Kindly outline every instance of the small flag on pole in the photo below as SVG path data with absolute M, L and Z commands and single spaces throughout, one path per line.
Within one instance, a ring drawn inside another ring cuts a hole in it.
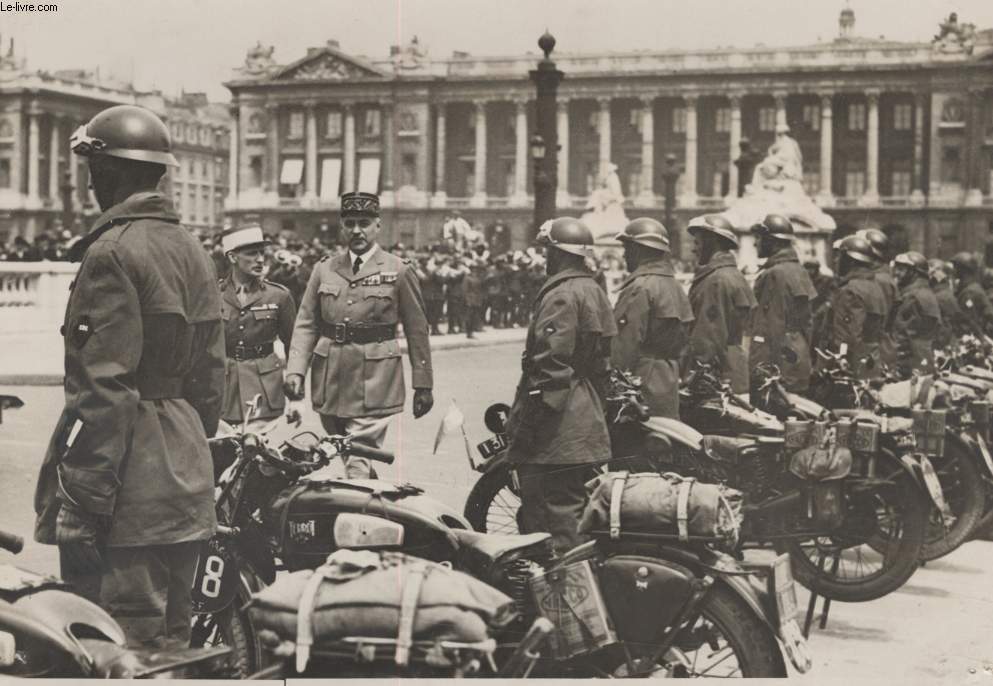
M 441 441 L 444 436 L 455 433 L 464 425 L 464 416 L 457 406 L 453 398 L 449 409 L 440 424 L 434 443 L 433 454 L 436 454 Z

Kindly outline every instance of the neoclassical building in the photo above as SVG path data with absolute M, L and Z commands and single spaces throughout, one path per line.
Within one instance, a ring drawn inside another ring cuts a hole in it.
M 88 188 L 89 180 L 85 161 L 69 152 L 69 139 L 74 130 L 106 107 L 123 104 L 137 104 L 155 111 L 171 128 L 175 155 L 182 166 L 169 172 L 163 181 L 163 190 L 172 194 L 179 214 L 187 225 L 217 231 L 223 222 L 223 202 L 227 195 L 229 123 L 226 106 L 207 103 L 203 94 L 188 94 L 171 99 L 158 92 L 140 92 L 129 85 L 86 70 L 34 71 L 15 52 L 12 40 L 0 58 L 0 243 L 6 243 L 21 235 L 32 240 L 38 233 L 63 229 L 63 206 L 67 199 L 73 204 L 75 232 L 84 231 L 100 212 Z
M 562 36 L 553 57 L 566 76 L 558 92 L 558 205 L 560 212 L 578 214 L 608 163 L 617 164 L 629 216 L 663 216 L 663 172 L 667 155 L 674 155 L 680 168 L 674 217 L 679 229 L 693 215 L 725 208 L 738 186 L 736 160 L 743 138 L 764 154 L 778 124 L 788 124 L 803 153 L 804 187 L 839 224 L 903 224 L 917 250 L 946 255 L 993 232 L 993 30 L 978 31 L 953 15 L 936 25 L 937 35 L 917 43 L 860 37 L 852 10 L 845 9 L 833 41 L 794 47 L 712 48 L 687 51 L 651 50 L 602 54 L 573 53 Z M 489 225 L 499 218 L 510 227 L 515 245 L 526 243 L 531 218 L 529 138 L 534 132 L 534 88 L 528 77 L 538 55 L 479 57 L 459 52 L 435 59 L 415 40 L 380 60 L 345 54 L 334 40 L 284 64 L 277 63 L 270 48 L 255 45 L 226 87 L 232 92 L 228 213 L 234 222 L 260 218 L 268 230 L 336 231 L 338 194 L 352 188 L 381 192 L 389 240 L 424 245 L 438 239 L 444 215 L 457 208 L 471 221 Z

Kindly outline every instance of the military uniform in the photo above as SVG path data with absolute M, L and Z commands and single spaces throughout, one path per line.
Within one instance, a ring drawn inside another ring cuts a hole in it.
M 975 278 L 961 280 L 958 286 L 956 297 L 959 308 L 963 315 L 963 333 L 990 333 L 993 328 L 993 306 L 983 289 Z
M 663 257 L 639 265 L 622 284 L 614 311 L 618 332 L 612 343 L 611 362 L 613 367 L 631 372 L 641 379 L 644 399 L 653 415 L 679 419 L 679 363 L 688 339 L 688 332 L 694 318 L 688 297 L 674 278 L 674 269 L 668 257 Z
M 942 323 L 936 334 L 935 347 L 943 348 L 952 343 L 957 335 L 962 335 L 967 333 L 964 317 L 950 283 L 946 281 L 934 285 L 932 289 L 939 307 Z
M 836 347 L 846 344 L 848 349 L 847 356 L 852 369 L 859 378 L 870 379 L 882 376 L 880 352 L 880 341 L 886 322 L 886 300 L 872 267 L 856 267 L 840 279 L 839 287 L 832 299 L 831 324 L 831 341 Z
M 897 368 L 902 376 L 908 376 L 913 372 L 929 374 L 934 372 L 934 342 L 942 323 L 940 307 L 936 297 L 929 285 L 926 277 L 918 276 L 901 290 L 890 324 L 890 333 L 897 350 Z
M 404 374 L 397 332 L 398 322 L 403 325 L 413 377 L 412 387 L 431 389 L 433 382 L 428 326 L 418 281 L 412 266 L 377 246 L 354 275 L 349 252 L 322 260 L 314 268 L 296 318 L 286 373 L 303 375 L 310 366 L 312 404 L 327 431 L 356 433 L 365 443 L 380 447 L 385 436 L 387 418 L 402 411 L 405 398 Z M 364 475 L 362 467 L 352 468 L 353 459 L 349 466 L 349 475 Z
M 770 256 L 756 278 L 753 291 L 758 305 L 753 312 L 751 329 L 752 337 L 749 353 L 749 362 L 752 369 L 763 363 L 775 364 L 781 371 L 784 385 L 788 390 L 801 393 L 808 389 L 812 370 L 810 343 L 812 332 L 812 304 L 818 295 L 807 273 L 801 266 L 795 249 L 791 247 L 782 249 Z
M 715 371 L 730 382 L 734 393 L 741 394 L 749 392 L 749 376 L 748 357 L 744 344 L 750 314 L 756 303 L 753 293 L 738 268 L 734 255 L 728 251 L 719 251 L 713 255 L 708 263 L 698 268 L 689 291 L 689 298 L 695 320 L 690 338 L 689 359 L 716 366 Z
M 565 269 L 549 278 L 538 293 L 522 359 L 523 371 L 508 422 L 509 459 L 517 468 L 522 490 L 522 514 L 527 532 L 544 531 L 552 532 L 555 549 L 561 553 L 578 543 L 577 525 L 586 501 L 583 485 L 587 475 L 585 466 L 609 460 L 610 443 L 601 393 L 609 367 L 610 339 L 617 333 L 609 301 L 589 272 L 579 269 Z
M 221 409 L 224 363 L 221 299 L 211 258 L 180 221 L 161 192 L 138 192 L 101 214 L 90 233 L 73 247 L 73 259 L 82 261 L 65 312 L 65 406 L 54 431 L 41 468 L 34 503 L 37 515 L 35 538 L 42 543 L 56 544 L 56 519 L 63 503 L 111 521 L 105 537 L 104 573 L 83 577 L 63 568 L 63 574 L 122 624 L 131 642 L 144 643 L 165 638 L 189 642 L 191 585 L 199 543 L 215 531 L 214 476 L 206 435 L 215 434 Z
M 874 275 L 875 281 L 879 284 L 885 303 L 885 317 L 884 322 L 888 322 L 894 311 L 899 295 L 899 287 L 893 275 L 889 264 L 883 264 L 875 268 Z M 892 338 L 888 327 L 885 327 L 880 336 L 880 358 L 885 367 L 896 367 L 898 363 L 898 355 L 896 343 Z
M 296 314 L 296 309 L 291 293 L 283 286 L 264 280 L 251 285 L 240 298 L 232 276 L 219 282 L 222 295 L 222 317 L 224 324 L 226 347 L 225 390 L 222 417 L 227 423 L 238 424 L 243 422 L 246 404 L 257 395 L 262 395 L 256 420 L 265 420 L 280 416 L 285 408 L 285 397 L 283 391 L 283 363 L 275 353 L 273 344 L 278 336 L 285 350 L 289 350 Z

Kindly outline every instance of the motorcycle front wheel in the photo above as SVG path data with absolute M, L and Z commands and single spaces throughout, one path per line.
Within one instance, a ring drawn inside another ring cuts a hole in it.
M 219 613 L 194 614 L 190 646 L 195 647 L 231 646 L 232 652 L 229 657 L 226 671 L 229 678 L 243 679 L 256 672 L 264 666 L 261 648 L 246 612 L 240 610 L 249 599 L 239 593 L 231 604 Z
M 921 559 L 927 562 L 951 553 L 969 539 L 982 517 L 986 502 L 986 488 L 979 467 L 965 448 L 947 440 L 944 457 L 931 459 L 945 499 L 951 512 L 951 518 L 943 517 L 936 507 L 931 508 Z

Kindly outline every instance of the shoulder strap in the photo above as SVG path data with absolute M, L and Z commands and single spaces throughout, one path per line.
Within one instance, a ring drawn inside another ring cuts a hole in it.
M 407 666 L 413 641 L 414 622 L 421 588 L 429 569 L 426 563 L 421 563 L 408 566 L 403 585 L 401 600 L 398 635 L 395 656 L 395 664 L 399 666 Z
M 611 487 L 611 493 L 609 518 L 609 524 L 610 538 L 614 540 L 620 538 L 621 528 L 621 507 L 625 485 L 629 473 L 626 471 L 621 471 L 614 474 Z
M 679 484 L 677 500 L 677 519 L 679 539 L 682 541 L 689 541 L 688 525 L 689 519 L 688 506 L 690 493 L 696 478 L 690 478 L 683 478 Z

